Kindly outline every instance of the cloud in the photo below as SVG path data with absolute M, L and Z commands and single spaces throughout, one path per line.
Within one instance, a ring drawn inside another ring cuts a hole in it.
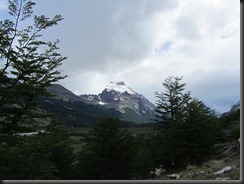
M 199 32 L 199 27 L 194 20 L 193 20 L 189 17 L 184 17 L 182 16 L 177 20 L 175 28 L 178 29 L 178 37 L 183 38 L 189 39 L 192 40 L 198 39 L 200 37 Z
M 52 16 L 59 13 L 63 15 L 64 19 L 58 26 L 45 33 L 45 38 L 57 38 L 61 39 L 60 50 L 64 56 L 68 56 L 68 60 L 63 63 L 62 70 L 70 76 L 62 82 L 65 86 L 78 94 L 89 93 L 100 93 L 111 80 L 123 80 L 128 85 L 155 103 L 154 91 L 163 92 L 162 82 L 165 78 L 171 75 L 183 76 L 183 80 L 187 85 L 187 90 L 192 91 L 192 95 L 204 101 L 221 112 L 229 110 L 232 102 L 240 99 L 240 3 L 235 0 L 203 0 L 199 1 L 189 0 L 179 1 L 169 0 L 139 0 L 135 1 L 127 0 L 116 1 L 112 0 L 72 0 L 71 4 L 64 0 L 54 1 L 42 0 L 37 0 L 37 12 L 48 16 Z
M 71 90 L 73 92 L 78 95 L 85 94 L 96 94 L 100 93 L 104 89 L 111 79 L 112 78 L 105 73 L 100 73 L 92 71 L 91 71 L 70 72 L 72 71 L 68 72 L 68 76 L 72 76 L 71 77 L 67 77 L 64 81 L 60 81 L 60 84 L 65 86 L 66 88 Z
M 58 10 L 62 11 L 62 14 L 65 18 L 58 28 L 63 30 L 59 33 L 55 31 L 55 35 L 61 37 L 62 41 L 61 47 L 64 52 L 69 58 L 69 63 L 64 64 L 66 69 L 81 68 L 88 70 L 102 72 L 107 72 L 113 67 L 119 69 L 126 68 L 131 65 L 136 64 L 146 57 L 152 52 L 154 51 L 155 45 L 158 41 L 159 31 L 157 27 L 157 19 L 160 15 L 160 12 L 167 11 L 170 9 L 174 9 L 177 5 L 176 1 L 154 1 L 141 0 L 141 2 L 124 0 L 120 1 L 106 0 L 92 1 L 75 1 L 69 4 L 65 1 L 60 1 L 56 8 Z M 48 6 L 52 7 L 52 3 Z M 65 38 L 62 34 L 66 34 Z

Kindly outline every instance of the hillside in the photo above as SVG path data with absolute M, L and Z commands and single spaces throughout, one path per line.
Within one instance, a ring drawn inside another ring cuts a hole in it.
M 117 110 L 121 113 L 121 120 L 130 121 L 140 123 L 145 123 L 150 121 L 155 118 L 154 117 L 154 113 L 155 105 L 153 104 L 142 95 L 136 92 L 131 88 L 126 85 L 123 81 L 115 82 L 111 81 L 105 88 L 102 92 L 97 95 L 81 95 L 80 97 L 87 102 L 91 104 L 97 105 L 101 105 L 105 108 L 111 109 L 110 108 Z
M 215 150 L 211 157 L 205 162 L 200 165 L 189 165 L 183 170 L 169 172 L 159 172 L 158 175 L 153 179 L 166 180 L 229 180 L 227 181 L 234 180 L 241 180 L 240 167 L 241 169 L 240 157 L 242 154 L 240 151 L 240 102 L 236 103 L 238 104 L 233 105 L 229 112 L 223 113 L 219 120 L 222 126 L 220 134 L 220 138 L 217 144 L 215 144 Z
M 85 94 L 79 96 L 75 94 L 61 85 L 55 84 L 47 88 L 48 91 L 55 96 L 51 97 L 43 97 L 39 99 L 40 104 L 40 108 L 48 112 L 54 113 L 59 118 L 60 118 L 66 122 L 68 126 L 73 127 L 91 126 L 95 123 L 100 119 L 106 117 L 113 117 L 118 118 L 125 124 L 132 125 L 136 123 L 148 123 L 154 119 L 154 110 L 155 106 L 148 100 L 142 95 L 134 91 L 123 82 L 110 82 L 105 88 L 102 92 L 97 95 L 89 95 Z
M 155 179 L 164 180 L 240 180 L 240 142 L 238 141 L 231 141 L 229 142 L 228 142 L 216 145 L 216 155 L 213 155 L 212 158 L 198 166 L 194 165 L 188 165 L 186 169 L 179 171 L 172 172 L 168 173 L 166 172 L 163 174 L 156 177 Z

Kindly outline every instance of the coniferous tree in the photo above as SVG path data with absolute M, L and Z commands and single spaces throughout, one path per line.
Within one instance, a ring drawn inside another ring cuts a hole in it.
M 153 149 L 154 145 L 156 147 L 159 145 L 155 144 L 152 145 L 153 134 L 140 134 L 135 137 L 136 143 L 135 141 L 135 145 L 137 148 L 137 152 L 135 160 L 135 164 L 134 171 L 136 180 L 137 179 L 149 179 L 153 176 L 150 173 L 150 171 L 154 170 L 158 165 L 158 163 L 153 163 L 154 159 L 153 158 L 157 152 Z
M 50 156 L 50 152 L 47 148 L 45 139 L 47 135 L 43 134 L 32 136 L 22 136 L 14 135 L 10 136 L 2 135 L 2 141 L 7 145 L 4 147 L 0 146 L 1 162 L 0 173 L 1 179 L 8 180 L 23 180 L 30 179 L 28 180 L 37 179 L 57 179 L 53 174 L 56 169 L 54 164 L 50 162 L 49 158 Z M 11 143 L 9 139 L 12 139 Z M 13 142 L 14 138 L 16 140 Z
M 164 82 L 162 83 L 165 88 L 165 92 L 163 93 L 159 93 L 157 92 L 155 93 L 158 100 L 156 103 L 157 106 L 155 112 L 156 110 L 156 117 L 157 117 L 156 121 L 161 124 L 162 128 L 162 130 L 164 129 L 168 129 L 168 126 L 175 122 L 179 122 L 184 121 L 185 116 L 186 114 L 186 110 L 185 105 L 189 102 L 190 98 L 190 92 L 184 93 L 184 90 L 186 85 L 185 83 L 181 84 L 180 82 L 182 79 L 182 77 L 175 77 L 171 76 L 167 78 L 166 78 Z
M 56 15 L 52 20 L 43 15 L 39 16 L 33 16 L 34 20 L 32 25 L 26 26 L 25 23 L 32 17 L 34 2 L 23 0 L 9 0 L 9 13 L 12 19 L 0 20 L 0 90 L 0 132 L 10 134 L 20 130 L 18 129 L 23 125 L 32 124 L 36 120 L 32 117 L 41 117 L 43 114 L 35 109 L 37 105 L 36 98 L 42 96 L 49 95 L 46 89 L 46 87 L 59 80 L 65 78 L 57 68 L 59 67 L 66 58 L 61 56 L 61 54 L 57 52 L 59 40 L 52 42 L 42 40 L 42 31 L 55 25 L 64 18 L 60 15 Z
M 125 130 L 120 130 L 120 121 L 116 119 L 110 118 L 106 118 L 97 123 L 90 133 L 92 137 L 87 148 L 83 150 L 80 154 L 79 159 L 79 163 L 76 170 L 78 171 L 77 175 L 77 179 L 99 179 L 103 180 L 110 179 L 108 180 L 127 179 L 131 179 L 132 175 L 133 161 L 135 157 L 136 153 L 134 147 L 133 136 Z
M 71 146 L 70 140 L 69 138 L 69 134 L 61 122 L 57 120 L 56 120 L 46 127 L 47 133 L 45 143 L 45 145 L 50 153 L 49 161 L 55 166 L 55 172 L 52 174 L 59 179 L 65 180 L 70 179 L 74 179 L 71 177 L 73 177 L 75 157 L 73 149 Z
M 31 136 L 7 135 L 0 134 L 1 141 L 0 148 L 0 159 L 1 163 L 0 170 L 0 178 L 5 180 L 10 179 L 16 180 L 53 179 L 72 179 L 73 174 L 73 170 L 74 158 L 73 150 L 70 145 L 69 140 L 68 134 L 55 120 L 47 127 L 47 131 L 39 134 Z
M 188 164 L 197 164 L 204 160 L 211 152 L 216 139 L 215 138 L 218 127 L 217 119 L 214 115 L 213 111 L 209 108 L 200 100 L 191 97 L 189 92 L 184 93 L 184 88 L 186 84 L 180 84 L 181 77 L 170 77 L 165 80 L 163 84 L 166 89 L 165 93 L 157 94 L 158 100 L 156 112 L 158 113 L 157 122 L 161 124 L 161 133 L 156 137 L 160 140 L 156 142 L 160 145 L 158 150 L 162 164 L 163 165 L 168 168 L 177 168 L 186 166 Z
M 9 9 L 10 19 L 0 20 L 0 160 L 1 164 L 0 169 L 0 179 L 13 179 L 17 180 L 26 179 L 65 179 L 69 174 L 68 170 L 73 163 L 72 155 L 72 151 L 64 133 L 59 131 L 52 123 L 47 129 L 48 133 L 40 133 L 34 136 L 20 136 L 15 132 L 20 132 L 27 129 L 28 124 L 32 129 L 36 119 L 46 117 L 47 113 L 36 108 L 38 105 L 36 99 L 41 96 L 50 95 L 45 88 L 67 76 L 62 75 L 58 68 L 66 58 L 61 56 L 58 52 L 58 40 L 53 42 L 42 40 L 42 31 L 55 25 L 64 18 L 57 14 L 52 20 L 43 15 L 39 16 L 32 16 L 35 3 L 27 0 L 9 0 Z M 28 23 L 31 17 L 33 17 L 33 24 L 26 27 L 26 22 Z

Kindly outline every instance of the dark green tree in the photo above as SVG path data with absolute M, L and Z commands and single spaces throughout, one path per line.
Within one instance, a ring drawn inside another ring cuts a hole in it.
M 187 112 L 185 108 L 190 99 L 190 93 L 188 92 L 184 92 L 186 84 L 185 83 L 181 84 L 180 82 L 182 79 L 182 77 L 177 77 L 171 76 L 167 78 L 166 78 L 164 82 L 162 83 L 165 89 L 165 93 L 161 93 L 155 92 L 156 96 L 158 99 L 156 103 L 157 106 L 155 112 L 156 110 L 156 117 L 157 117 L 156 121 L 161 124 L 162 128 L 162 130 L 164 129 L 168 129 L 168 127 L 171 123 L 176 122 L 183 122 Z
M 44 41 L 42 38 L 42 31 L 55 25 L 64 18 L 60 15 L 56 15 L 52 20 L 43 15 L 39 16 L 32 16 L 35 3 L 27 0 L 9 0 L 9 13 L 12 17 L 10 19 L 0 20 L 0 132 L 7 134 L 11 134 L 19 130 L 20 126 L 26 126 L 35 122 L 35 118 L 43 116 L 42 112 L 36 110 L 37 105 L 36 98 L 41 96 L 50 95 L 47 91 L 46 87 L 57 81 L 66 77 L 67 76 L 62 75 L 58 68 L 66 58 L 57 53 L 59 40 L 53 42 L 49 41 Z M 33 18 L 33 24 L 26 26 L 26 22 L 28 22 L 30 18 Z
M 134 147 L 134 143 L 133 136 L 125 130 L 120 129 L 120 122 L 118 119 L 109 118 L 103 119 L 97 123 L 90 133 L 92 137 L 87 148 L 80 153 L 79 159 L 79 163 L 77 166 L 78 175 L 78 179 L 99 179 L 103 180 L 107 179 L 111 180 L 124 179 L 131 179 L 132 175 L 133 164 L 133 160 L 135 159 L 136 152 Z
M 9 0 L 9 9 L 10 19 L 0 20 L 0 160 L 1 164 L 0 169 L 0 178 L 3 179 L 66 179 L 69 175 L 68 169 L 72 166 L 72 151 L 67 140 L 69 139 L 64 132 L 59 130 L 53 123 L 47 128 L 47 132 L 32 136 L 20 136 L 15 133 L 19 132 L 34 129 L 34 124 L 38 118 L 43 118 L 49 115 L 47 113 L 38 109 L 38 103 L 37 99 L 42 96 L 47 96 L 52 95 L 47 92 L 46 87 L 66 77 L 57 69 L 66 58 L 61 56 L 58 52 L 58 40 L 53 42 L 43 40 L 41 32 L 55 25 L 63 19 L 61 15 L 57 15 L 50 19 L 43 15 L 39 16 L 33 16 L 33 7 L 36 3 L 26 0 Z M 33 18 L 33 23 L 27 26 L 26 24 Z
M 59 123 L 54 121 L 47 127 L 47 131 L 43 133 L 39 133 L 38 135 L 27 136 L 11 135 L 6 135 L 0 134 L 1 141 L 0 148 L 0 159 L 1 163 L 0 170 L 0 178 L 7 180 L 31 180 L 62 179 L 72 179 L 73 174 L 74 154 L 69 142 L 69 138 L 67 133 Z
M 217 119 L 214 115 L 213 111 L 209 108 L 201 101 L 190 96 L 190 93 L 184 93 L 184 88 L 186 84 L 179 84 L 182 78 L 174 77 L 167 78 L 163 84 L 166 88 L 166 92 L 157 96 L 159 98 L 157 109 L 158 117 L 157 122 L 161 123 L 161 133 L 158 134 L 158 139 L 161 141 L 157 141 L 160 145 L 158 150 L 162 164 L 168 168 L 178 168 L 183 167 L 189 164 L 199 164 L 211 154 L 213 150 L 213 146 L 216 140 L 216 134 L 218 130 L 218 126 Z
M 158 163 L 154 164 L 154 159 L 151 157 L 154 157 L 157 152 L 156 153 L 152 146 L 158 147 L 157 146 L 156 144 L 152 145 L 153 134 L 148 134 L 144 133 L 146 134 L 140 134 L 135 137 L 135 145 L 137 148 L 137 152 L 135 160 L 134 169 L 135 179 L 148 179 L 152 178 L 150 171 L 154 170 L 154 168 L 158 166 Z
M 49 158 L 50 156 L 50 152 L 45 145 L 46 134 L 40 134 L 33 136 L 22 136 L 14 135 L 10 136 L 6 135 L 2 135 L 2 140 L 5 146 L 1 146 L 0 149 L 1 160 L 0 173 L 1 179 L 8 180 L 42 179 L 57 179 L 53 174 L 56 169 L 54 164 L 50 162 Z
M 46 129 L 48 133 L 46 137 L 45 144 L 47 148 L 47 149 L 50 153 L 49 161 L 54 165 L 56 169 L 54 173 L 53 173 L 55 177 L 59 178 L 57 179 L 68 180 L 66 179 L 72 180 L 74 176 L 74 170 L 75 156 L 73 148 L 71 147 L 71 143 L 69 138 L 69 134 L 66 129 L 63 123 L 57 120 L 56 120 L 46 127 Z

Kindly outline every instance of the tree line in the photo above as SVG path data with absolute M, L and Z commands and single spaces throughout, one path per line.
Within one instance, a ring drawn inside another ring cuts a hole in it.
M 9 13 L 13 19 L 0 20 L 0 144 L 0 179 L 30 180 L 55 179 L 103 180 L 107 179 L 111 180 L 136 179 L 148 179 L 153 177 L 149 172 L 160 166 L 167 171 L 183 168 L 190 164 L 200 164 L 209 158 L 213 152 L 214 144 L 219 141 L 220 122 L 212 110 L 200 100 L 191 96 L 190 92 L 185 92 L 186 84 L 181 82 L 182 78 L 171 76 L 165 79 L 163 83 L 164 93 L 155 93 L 158 100 L 156 104 L 156 118 L 155 122 L 157 126 L 155 133 L 136 136 L 121 127 L 120 119 L 108 118 L 101 119 L 89 132 L 89 139 L 78 153 L 74 152 L 67 131 L 60 120 L 54 118 L 48 113 L 38 109 L 37 98 L 43 96 L 51 96 L 45 88 L 65 77 L 58 68 L 66 58 L 59 53 L 58 40 L 53 42 L 41 40 L 42 31 L 55 25 L 63 19 L 60 14 L 51 19 L 44 16 L 32 16 L 34 3 L 27 0 L 9 0 Z M 45 127 L 46 131 L 34 136 L 21 136 L 16 133 L 34 131 L 39 119 L 51 117 L 51 123 Z M 26 27 L 21 23 L 33 17 L 33 24 Z

